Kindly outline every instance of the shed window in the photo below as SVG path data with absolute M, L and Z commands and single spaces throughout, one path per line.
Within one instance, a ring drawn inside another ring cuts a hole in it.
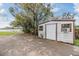
M 42 31 L 43 31 L 43 26 L 39 26 L 39 30 Z
M 71 24 L 61 24 L 61 32 L 71 32 Z

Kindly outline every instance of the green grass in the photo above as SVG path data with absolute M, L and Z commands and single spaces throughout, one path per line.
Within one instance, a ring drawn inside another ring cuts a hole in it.
M 15 35 L 17 33 L 15 32 L 0 32 L 0 36 L 6 36 Z
M 75 39 L 77 40 L 74 40 L 74 45 L 79 46 L 79 39 Z

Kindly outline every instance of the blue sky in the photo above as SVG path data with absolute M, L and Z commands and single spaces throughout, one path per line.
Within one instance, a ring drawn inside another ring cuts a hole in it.
M 67 12 L 76 13 L 75 20 L 76 18 L 76 20 L 75 24 L 78 25 L 79 25 L 79 4 L 69 3 L 55 3 L 51 4 L 53 8 L 51 11 L 53 11 L 55 15 L 55 16 L 59 16 L 63 14 L 61 13 Z M 9 25 L 11 21 L 12 22 L 14 19 L 14 17 L 10 14 L 9 9 L 9 7 L 14 6 L 15 8 L 15 5 L 10 3 L 9 4 L 7 3 L 2 4 L 1 2 L 0 7 L 0 28 L 8 26 L 11 26 Z
M 10 14 L 9 9 L 9 7 L 14 6 L 13 4 L 0 4 L 0 28 L 6 27 L 7 26 L 11 26 L 9 25 L 10 23 L 10 22 L 14 20 L 14 17 Z

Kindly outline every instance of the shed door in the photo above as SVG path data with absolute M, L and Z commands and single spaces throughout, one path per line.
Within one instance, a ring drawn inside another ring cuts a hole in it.
M 47 39 L 56 40 L 56 24 L 47 24 L 46 27 L 46 37 Z

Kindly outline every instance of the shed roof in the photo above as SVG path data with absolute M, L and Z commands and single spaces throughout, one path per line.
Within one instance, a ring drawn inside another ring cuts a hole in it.
M 39 21 L 39 24 L 41 24 L 52 21 L 74 21 L 76 20 L 72 18 L 62 17 L 50 17 L 46 20 L 43 20 Z

